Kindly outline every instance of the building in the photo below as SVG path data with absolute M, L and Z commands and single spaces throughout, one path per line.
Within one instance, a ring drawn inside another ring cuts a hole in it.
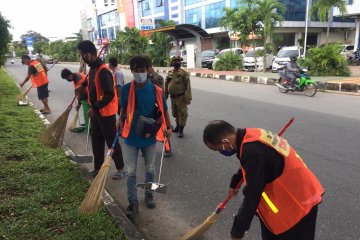
M 346 1 L 347 7 L 346 5 L 347 11 L 345 15 L 345 16 L 349 18 L 353 18 L 355 22 L 355 29 L 351 29 L 353 30 L 351 31 L 355 33 L 350 35 L 353 39 L 354 47 L 355 45 L 357 49 L 358 48 L 360 47 L 359 35 L 360 37 L 360 0 L 348 0 Z M 334 9 L 334 16 L 340 17 L 339 9 Z

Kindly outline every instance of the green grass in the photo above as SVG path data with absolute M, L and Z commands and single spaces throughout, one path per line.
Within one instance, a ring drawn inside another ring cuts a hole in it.
M 16 105 L 16 96 L 20 93 L 14 82 L 3 69 L 0 69 L 0 196 L 0 239 L 34 239 L 38 240 L 47 239 L 65 239 L 69 240 L 88 239 L 125 239 L 121 231 L 113 221 L 103 206 L 98 213 L 90 216 L 79 214 L 77 210 L 89 186 L 87 180 L 80 175 L 76 164 L 70 162 L 62 150 L 49 148 L 39 143 L 38 138 L 45 128 L 42 122 L 30 107 L 20 107 Z

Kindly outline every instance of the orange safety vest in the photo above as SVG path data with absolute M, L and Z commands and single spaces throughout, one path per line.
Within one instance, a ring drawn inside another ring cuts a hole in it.
M 83 83 L 86 79 L 86 75 L 81 72 L 78 72 L 80 73 L 76 73 L 81 76 L 81 79 L 75 83 L 75 81 L 73 81 L 74 87 L 76 89 L 83 84 Z M 86 86 L 84 90 L 85 92 L 86 95 L 88 91 L 88 86 Z
M 118 110 L 117 92 L 115 88 L 116 85 L 114 79 L 113 80 L 114 92 L 114 96 L 112 100 L 104 107 L 100 109 L 99 108 L 100 114 L 103 117 L 111 116 L 116 114 Z M 97 101 L 101 101 L 103 99 L 104 93 L 101 84 L 100 73 L 102 69 L 107 69 L 111 74 L 111 70 L 105 65 L 107 64 L 102 64 L 97 70 L 95 74 L 95 84 L 97 99 Z M 90 93 L 88 90 L 88 102 L 91 107 L 90 97 Z M 88 80 L 88 87 L 90 83 L 89 77 Z
M 324 190 L 316 176 L 309 170 L 301 158 L 289 144 L 286 140 L 275 134 L 269 131 L 257 128 L 247 128 L 246 133 L 240 147 L 240 157 L 241 157 L 244 144 L 251 142 L 258 141 L 273 148 L 284 157 L 284 168 L 282 174 L 272 182 L 265 185 L 257 210 L 259 216 L 270 231 L 277 235 L 285 232 L 291 228 L 310 212 L 311 209 L 322 201 L 322 197 Z M 246 171 L 242 168 L 245 184 L 246 186 Z
M 129 91 L 126 118 L 124 124 L 122 128 L 122 135 L 123 139 L 128 137 L 130 132 L 133 119 L 135 110 L 135 85 L 133 80 L 132 82 Z M 162 89 L 155 85 L 154 85 L 156 92 L 156 101 L 160 110 L 162 114 L 162 123 L 161 127 L 157 133 L 156 138 L 157 141 L 163 142 L 164 140 L 164 136 L 163 132 L 166 131 L 167 126 L 166 125 L 164 106 L 163 99 L 163 93 Z M 165 148 L 167 151 L 170 150 L 170 143 L 168 139 L 166 142 Z
M 32 60 L 29 65 L 34 66 L 37 72 L 37 74 L 33 74 L 31 75 L 32 87 L 35 88 L 40 87 L 48 83 L 49 82 L 44 68 L 42 64 L 39 62 L 35 60 Z

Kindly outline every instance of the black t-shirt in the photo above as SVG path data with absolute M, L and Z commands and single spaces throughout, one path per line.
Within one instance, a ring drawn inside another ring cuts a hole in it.
M 239 238 L 243 237 L 244 233 L 250 228 L 251 222 L 255 214 L 263 191 L 266 184 L 272 182 L 282 174 L 284 167 L 284 158 L 274 149 L 258 141 L 257 141 L 244 144 L 241 159 L 239 149 L 237 156 L 241 163 L 241 165 L 244 169 L 246 173 L 246 181 L 247 185 L 243 188 L 244 199 L 238 211 L 237 217 L 235 218 L 231 232 L 231 236 Z M 240 179 L 242 179 L 242 172 L 240 169 L 232 178 L 230 186 L 231 188 L 235 188 Z M 246 129 L 238 129 L 237 134 L 237 146 L 240 146 L 246 133 Z

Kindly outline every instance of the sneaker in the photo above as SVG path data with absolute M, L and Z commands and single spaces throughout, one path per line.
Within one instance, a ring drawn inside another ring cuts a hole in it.
M 112 180 L 116 180 L 121 179 L 127 176 L 126 172 L 122 170 L 118 170 L 113 176 L 112 178 L 114 179 Z
M 128 218 L 132 218 L 136 216 L 135 215 L 138 213 L 138 203 L 136 200 L 135 202 L 131 202 L 125 211 L 125 213 Z
M 97 173 L 98 175 L 99 170 L 97 169 L 92 170 L 90 173 L 89 173 L 91 177 L 96 177 Z
M 171 150 L 167 151 L 164 152 L 164 157 L 167 158 L 172 156 Z
M 153 194 L 151 193 L 145 193 L 145 201 L 147 208 L 152 209 L 156 207 L 156 205 L 153 198 Z

